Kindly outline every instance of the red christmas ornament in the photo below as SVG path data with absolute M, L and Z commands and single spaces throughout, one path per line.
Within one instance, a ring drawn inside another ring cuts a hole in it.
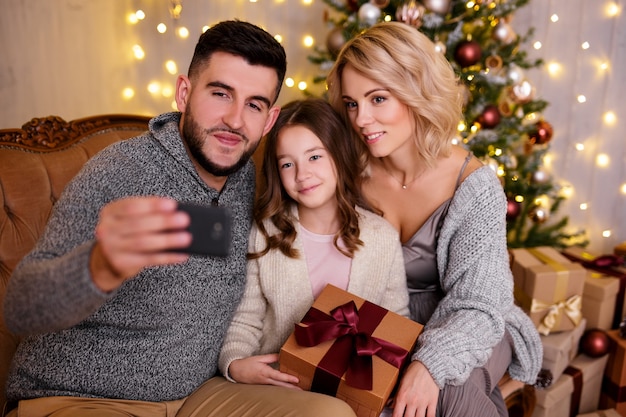
M 454 57 L 457 63 L 462 67 L 468 67 L 474 65 L 480 61 L 482 56 L 482 52 L 480 44 L 477 42 L 472 40 L 470 41 L 463 41 L 458 44 L 456 48 L 454 53 Z
M 346 0 L 346 5 L 354 12 L 358 11 L 359 7 L 359 3 L 358 0 Z
M 521 211 L 521 203 L 518 202 L 512 199 L 507 200 L 507 204 L 506 219 L 509 220 L 515 220 L 519 215 Z
M 500 122 L 501 116 L 497 106 L 493 105 L 487 105 L 484 109 L 482 114 L 479 116 L 478 121 L 484 128 L 491 129 L 497 126 Z
M 610 344 L 610 340 L 607 334 L 604 330 L 595 328 L 585 331 L 580 341 L 580 350 L 589 357 L 596 358 L 604 355 L 609 352 Z
M 549 142 L 552 138 L 553 132 L 553 128 L 549 123 L 544 120 L 541 120 L 535 124 L 536 130 L 530 134 L 530 139 L 531 143 L 536 144 L 545 144 Z

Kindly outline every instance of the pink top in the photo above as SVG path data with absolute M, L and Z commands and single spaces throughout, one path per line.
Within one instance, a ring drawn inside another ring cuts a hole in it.
M 348 285 L 352 259 L 339 252 L 333 243 L 334 235 L 324 235 L 316 234 L 307 230 L 301 224 L 299 227 L 304 247 L 304 254 L 306 261 L 309 277 L 314 298 L 318 296 L 321 291 L 327 284 L 331 284 L 339 288 L 346 290 Z

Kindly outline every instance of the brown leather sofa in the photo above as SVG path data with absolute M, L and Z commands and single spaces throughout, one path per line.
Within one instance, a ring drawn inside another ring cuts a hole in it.
M 66 184 L 79 170 L 88 159 L 109 144 L 135 136 L 147 130 L 149 116 L 111 114 L 83 118 L 68 122 L 56 116 L 33 119 L 18 129 L 0 129 L 0 204 L 4 205 L 0 213 L 0 306 L 4 298 L 11 273 L 21 259 L 32 249 L 42 232 L 55 202 Z M 505 378 L 499 383 L 512 416 L 530 416 L 534 407 L 534 393 L 533 388 Z M 6 329 L 2 309 L 0 308 L 0 416 L 4 416 L 5 388 L 8 369 L 19 340 Z M 259 170 L 262 150 L 261 145 L 254 156 Z

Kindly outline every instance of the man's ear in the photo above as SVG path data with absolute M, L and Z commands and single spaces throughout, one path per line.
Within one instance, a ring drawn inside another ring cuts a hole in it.
M 274 106 L 269 109 L 268 116 L 265 127 L 264 126 L 263 136 L 265 136 L 271 129 L 276 121 L 278 116 L 280 112 L 280 106 Z
M 176 93 L 175 98 L 178 110 L 182 112 L 186 111 L 187 105 L 191 91 L 191 81 L 187 76 L 183 75 L 179 75 L 177 79 L 176 86 Z

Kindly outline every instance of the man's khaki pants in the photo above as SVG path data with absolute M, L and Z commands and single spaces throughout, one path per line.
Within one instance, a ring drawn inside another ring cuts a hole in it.
M 209 380 L 188 397 L 180 400 L 161 402 L 152 402 L 106 399 L 69 397 L 49 397 L 20 401 L 17 408 L 8 413 L 7 417 L 172 417 L 318 417 L 322 416 L 343 417 L 355 417 L 355 413 L 345 402 L 330 396 L 299 390 L 266 385 L 232 384 L 220 376 Z

